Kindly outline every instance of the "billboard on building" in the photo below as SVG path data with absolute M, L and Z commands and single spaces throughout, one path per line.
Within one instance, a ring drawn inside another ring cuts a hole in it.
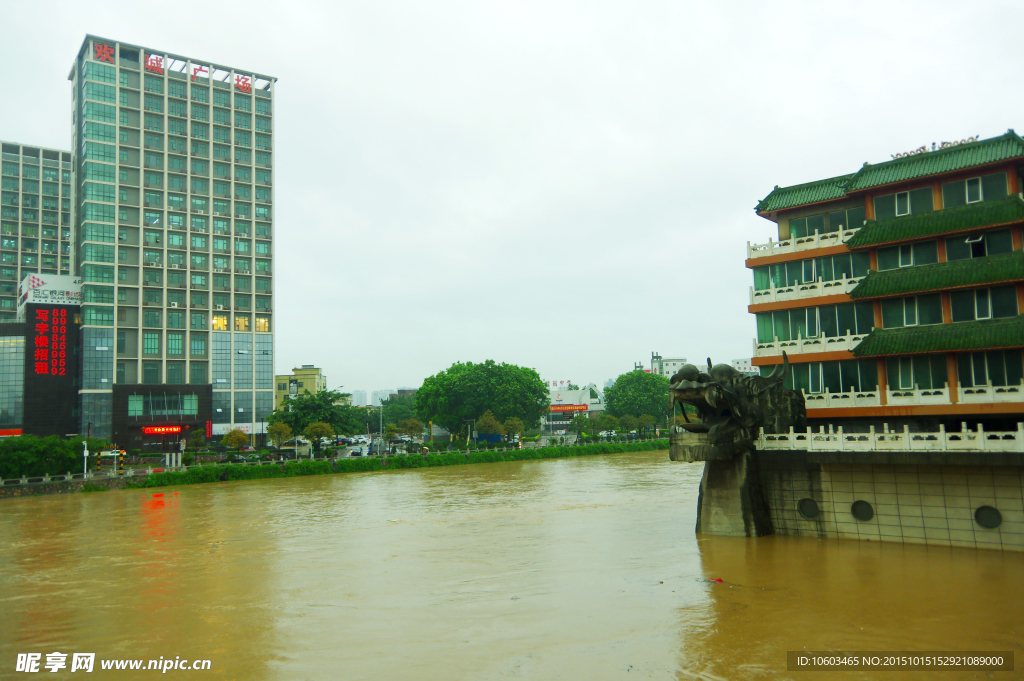
M 25 306 L 30 304 L 43 305 L 80 306 L 81 302 L 81 290 L 82 278 L 76 276 L 41 274 L 30 274 L 19 284 L 19 320 L 26 320 L 24 314 Z
M 23 306 L 26 322 L 24 378 L 24 406 L 23 427 L 24 433 L 42 436 L 53 435 L 61 436 L 77 432 L 79 428 L 75 415 L 78 405 L 80 309 L 78 305 L 46 305 L 30 303 Z

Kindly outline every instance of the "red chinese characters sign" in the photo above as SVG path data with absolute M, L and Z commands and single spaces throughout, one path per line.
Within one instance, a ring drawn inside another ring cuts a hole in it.
M 235 86 L 239 91 L 247 93 L 251 93 L 251 78 L 247 76 L 236 75 L 235 80 Z
M 52 308 L 35 310 L 34 353 L 34 373 L 38 375 L 50 375 L 61 376 L 66 375 L 68 308 Z
M 99 43 L 93 43 L 94 51 L 94 58 L 96 61 L 114 63 L 114 49 L 112 45 Z
M 182 427 L 178 425 L 176 426 L 147 426 L 142 429 L 144 434 L 176 434 L 182 432 Z
M 160 55 L 148 54 L 145 63 L 145 70 L 151 72 L 163 75 L 164 74 L 163 59 Z

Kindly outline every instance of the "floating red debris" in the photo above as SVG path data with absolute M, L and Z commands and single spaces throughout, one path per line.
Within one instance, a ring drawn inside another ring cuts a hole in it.
M 724 581 L 720 578 L 711 578 L 713 579 L 709 579 L 709 581 L 714 582 L 722 583 Z
M 165 495 L 162 493 L 157 493 L 152 495 L 154 497 L 162 497 Z

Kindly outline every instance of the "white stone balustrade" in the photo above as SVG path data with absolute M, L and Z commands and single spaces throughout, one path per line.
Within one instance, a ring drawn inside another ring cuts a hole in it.
M 765 244 L 752 244 L 747 241 L 747 258 L 751 259 L 815 249 L 844 244 L 858 232 L 860 228 L 855 229 L 845 229 L 840 231 L 823 234 L 817 232 L 810 236 L 778 241 L 771 239 Z
M 840 351 L 852 351 L 868 334 L 849 334 L 841 337 L 823 337 L 785 341 L 776 340 L 772 342 L 764 343 L 753 342 L 754 349 L 753 356 L 758 357 L 780 356 L 784 350 L 789 356 L 806 353 L 814 353 Z
M 827 433 L 822 426 L 817 433 L 810 428 L 802 433 L 791 428 L 789 433 L 777 434 L 765 434 L 762 428 L 755 444 L 756 448 L 762 450 L 839 451 L 859 452 L 892 451 L 953 452 L 1024 452 L 1024 423 L 1017 423 L 1017 431 L 995 432 L 986 432 L 980 424 L 975 431 L 968 430 L 965 423 L 960 431 L 947 431 L 941 424 L 938 432 L 910 432 L 908 425 L 901 431 L 889 431 L 888 426 L 883 426 L 883 431 L 878 433 L 872 425 L 867 433 L 844 433 L 841 425 L 835 432 L 830 425 Z
M 950 404 L 948 384 L 944 384 L 943 388 L 927 389 L 922 389 L 915 386 L 911 389 L 897 389 L 887 388 L 887 404 L 893 406 L 908 406 L 938 404 Z
M 863 391 L 853 391 L 838 393 L 819 393 L 805 394 L 805 404 L 807 409 L 877 406 L 881 404 L 879 390 L 867 390 Z
M 961 402 L 971 404 L 1017 402 L 1024 402 L 1024 384 L 1015 386 L 994 386 L 990 383 L 984 386 L 976 386 L 969 388 L 961 387 L 958 382 L 958 392 Z
M 825 282 L 819 281 L 815 282 L 795 284 L 791 286 L 775 287 L 758 291 L 751 287 L 749 289 L 750 305 L 756 304 L 782 302 L 796 300 L 810 300 L 824 296 L 847 294 L 851 292 L 864 277 L 852 277 L 845 279 L 839 279 Z

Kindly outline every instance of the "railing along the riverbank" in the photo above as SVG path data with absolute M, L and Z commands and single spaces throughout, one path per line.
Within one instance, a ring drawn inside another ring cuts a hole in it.
M 985 431 L 981 423 L 972 432 L 964 423 L 960 431 L 947 431 L 942 424 L 937 432 L 911 432 L 906 425 L 902 431 L 890 430 L 886 424 L 880 433 L 872 425 L 868 432 L 844 432 L 840 425 L 834 432 L 831 425 L 826 433 L 823 426 L 815 433 L 810 427 L 804 432 L 791 429 L 789 433 L 766 434 L 762 428 L 755 446 L 763 450 L 831 451 L 869 452 L 882 451 L 963 452 L 1024 452 L 1024 423 L 1017 423 L 1017 431 Z

